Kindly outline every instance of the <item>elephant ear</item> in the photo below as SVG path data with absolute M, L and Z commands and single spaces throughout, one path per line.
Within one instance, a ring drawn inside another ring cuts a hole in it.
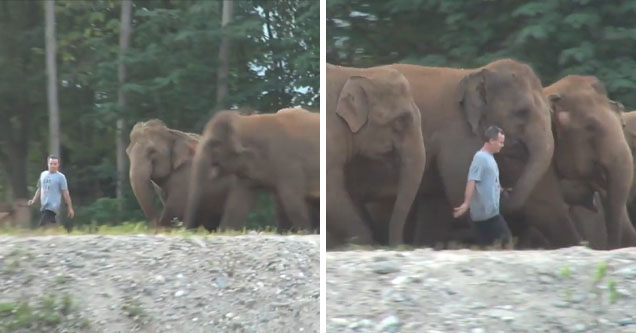
M 351 76 L 346 82 L 340 93 L 337 104 L 336 112 L 347 124 L 353 133 L 357 133 L 364 125 L 368 121 L 369 105 L 367 91 L 373 83 L 367 78 L 359 76 Z
M 234 122 L 240 114 L 236 111 L 221 111 L 215 116 L 214 123 L 211 130 L 213 131 L 215 137 L 220 139 L 223 144 L 224 148 L 234 153 L 241 153 L 244 149 L 240 141 L 240 138 L 237 132 Z
M 467 121 L 469 124 L 474 134 L 481 137 L 480 123 L 483 121 L 486 115 L 487 107 L 486 76 L 488 71 L 487 69 L 483 69 L 478 72 L 471 73 L 466 76 L 460 81 L 457 93 L 457 100 L 461 105 Z
M 172 155 L 172 162 L 173 170 L 177 169 L 187 162 L 191 160 L 193 156 L 193 152 L 196 148 L 196 141 L 192 141 L 181 138 L 177 138 L 173 144 Z
M 561 94 L 557 93 L 552 93 L 546 96 L 549 103 L 552 121 L 552 123 L 560 127 L 568 126 L 570 122 L 570 114 L 568 111 L 560 110 L 558 105 L 562 98 Z
M 624 111 L 625 113 L 625 108 L 623 104 L 619 102 L 609 99 L 608 100 L 611 108 L 613 112 L 614 111 L 620 122 L 623 128 L 626 127 L 626 122 L 623 116 Z

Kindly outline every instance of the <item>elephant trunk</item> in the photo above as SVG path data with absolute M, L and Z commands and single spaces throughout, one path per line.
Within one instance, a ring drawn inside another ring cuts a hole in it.
M 551 130 L 549 118 L 546 117 L 546 121 L 542 126 L 544 127 L 539 130 L 528 129 L 528 133 L 533 133 L 533 137 L 524 140 L 529 156 L 528 161 L 521 175 L 517 181 L 510 196 L 506 201 L 502 202 L 502 211 L 507 214 L 518 212 L 522 209 L 526 201 L 534 189 L 535 186 L 540 180 L 548 169 L 551 163 L 554 151 L 554 138 Z
M 196 153 L 193 160 L 189 183 L 189 191 L 184 218 L 184 225 L 189 229 L 196 229 L 200 224 L 199 208 L 201 204 L 202 196 L 205 184 L 204 179 L 207 178 L 207 169 L 211 164 L 211 160 L 209 155 L 205 153 L 204 144 L 202 143 L 198 145 Z
M 133 192 L 137 199 L 146 217 L 151 223 L 153 227 L 157 227 L 157 218 L 153 202 L 153 195 L 154 191 L 152 185 L 150 174 L 151 167 L 145 163 L 136 163 L 136 161 L 132 161 L 129 174 L 130 181 Z
M 399 172 L 399 178 L 397 190 L 397 195 L 390 221 L 389 228 L 389 243 L 393 246 L 403 243 L 403 234 L 405 223 L 420 186 L 426 162 L 426 153 L 422 134 L 420 126 L 413 126 L 412 132 L 407 134 L 406 138 L 401 148 L 400 155 L 401 166 Z M 419 112 L 417 116 L 416 124 L 420 123 L 419 116 Z
M 626 146 L 624 150 L 617 153 L 611 163 L 602 166 L 604 174 L 607 180 L 607 196 L 604 205 L 606 216 L 606 220 L 608 240 L 608 247 L 612 249 L 620 247 L 621 245 L 634 246 L 633 242 L 630 244 L 622 244 L 622 239 L 632 240 L 636 239 L 636 232 L 628 216 L 626 206 L 632 183 L 634 166 L 628 149 Z

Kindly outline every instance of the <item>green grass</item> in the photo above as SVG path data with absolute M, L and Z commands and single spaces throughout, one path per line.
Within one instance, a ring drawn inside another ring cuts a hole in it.
M 125 222 L 118 225 L 102 225 L 96 226 L 84 225 L 76 227 L 70 232 L 69 232 L 61 226 L 53 227 L 45 229 L 19 229 L 5 226 L 0 228 L 0 235 L 35 236 L 60 235 L 89 235 L 93 234 L 104 235 L 146 234 L 163 234 L 171 236 L 179 236 L 184 238 L 188 238 L 192 236 L 231 236 L 244 235 L 248 234 L 251 230 L 246 228 L 239 230 L 228 230 L 208 232 L 205 228 L 201 227 L 195 230 L 187 230 L 183 227 L 167 228 L 159 228 L 155 229 L 148 226 L 147 222 Z M 256 231 L 266 234 L 277 234 L 276 228 L 269 226 Z M 303 234 L 287 232 L 282 235 L 297 234 Z
M 126 299 L 123 303 L 121 308 L 123 313 L 127 316 L 131 318 L 136 322 L 142 323 L 148 316 L 142 305 L 140 301 L 135 299 Z
M 571 272 L 570 267 L 567 263 L 563 268 L 562 266 L 561 273 L 560 271 L 561 276 L 565 277 L 569 277 L 571 276 Z
M 619 295 L 617 291 L 616 284 L 617 283 L 613 280 L 612 280 L 608 282 L 609 298 L 610 303 L 613 304 L 615 303 Z
M 45 295 L 36 301 L 34 306 L 29 300 L 13 302 L 0 303 L 0 332 L 12 332 L 17 330 L 24 329 L 31 331 L 41 331 L 54 332 L 56 327 L 63 323 L 68 315 L 73 311 L 73 303 L 72 299 L 68 294 L 59 299 L 53 295 Z M 86 320 L 82 320 L 79 326 L 83 326 Z
M 606 276 L 607 272 L 608 265 L 607 262 L 603 262 L 598 265 L 597 264 L 597 268 L 595 278 L 595 283 L 597 283 L 599 282 Z

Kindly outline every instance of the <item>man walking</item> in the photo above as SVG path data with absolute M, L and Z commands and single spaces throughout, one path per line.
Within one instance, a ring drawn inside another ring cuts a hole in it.
M 499 169 L 493 155 L 503 149 L 505 137 L 503 131 L 495 126 L 490 126 L 485 132 L 484 143 L 481 149 L 475 153 L 469 171 L 464 200 L 462 204 L 454 209 L 453 216 L 456 218 L 462 215 L 470 208 L 470 218 L 474 223 L 481 245 L 491 245 L 497 241 L 506 246 L 511 240 L 511 235 L 506 222 L 500 214 L 500 196 L 502 191 L 499 181 Z
M 28 205 L 32 205 L 39 200 L 41 201 L 41 213 L 39 226 L 55 225 L 56 221 L 56 216 L 59 212 L 61 207 L 61 198 L 63 197 L 68 209 L 68 216 L 73 219 L 74 213 L 65 175 L 58 171 L 59 167 L 59 158 L 55 156 L 49 156 L 48 161 L 48 170 L 43 171 L 40 176 L 37 185 L 37 189 L 33 199 L 28 201 Z

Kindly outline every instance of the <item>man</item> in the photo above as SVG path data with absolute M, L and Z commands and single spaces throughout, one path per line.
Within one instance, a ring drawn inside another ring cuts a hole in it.
M 485 132 L 484 143 L 481 149 L 475 153 L 469 171 L 465 194 L 464 202 L 454 209 L 453 216 L 456 218 L 462 215 L 470 208 L 470 216 L 476 229 L 481 245 L 491 245 L 498 240 L 507 247 L 511 239 L 510 232 L 506 223 L 499 211 L 500 205 L 500 196 L 502 191 L 499 181 L 499 169 L 493 155 L 503 149 L 505 137 L 503 131 L 495 126 L 490 126 Z
M 59 158 L 55 156 L 49 156 L 48 161 L 48 170 L 42 172 L 37 183 L 37 189 L 33 199 L 28 201 L 29 206 L 35 204 L 39 199 L 41 202 L 41 215 L 39 225 L 41 226 L 54 225 L 56 222 L 56 216 L 59 212 L 61 207 L 61 198 L 63 196 L 68 208 L 68 216 L 73 219 L 74 213 L 65 175 L 58 171 L 59 167 Z

